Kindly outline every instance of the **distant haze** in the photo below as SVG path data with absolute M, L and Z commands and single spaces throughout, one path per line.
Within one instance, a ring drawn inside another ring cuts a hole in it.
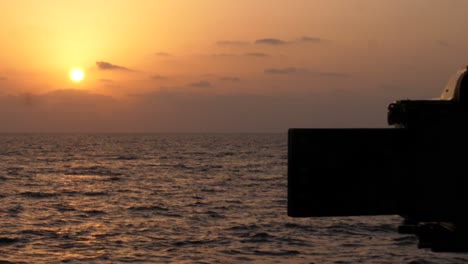
M 0 53 L 0 132 L 262 132 L 286 132 L 289 127 L 386 127 L 386 105 L 397 99 L 424 99 L 438 97 L 447 80 L 458 68 L 468 65 L 468 35 L 466 31 L 468 2 L 460 0 L 404 0 L 386 1 L 364 0 L 316 0 L 312 1 L 290 0 L 217 1 L 213 0 L 185 1 L 123 0 L 110 2 L 106 0 L 59 1 L 45 0 L 1 1 L 0 32 L 2 43 Z M 69 70 L 76 67 L 82 69 L 86 76 L 81 83 L 73 83 L 68 76 Z

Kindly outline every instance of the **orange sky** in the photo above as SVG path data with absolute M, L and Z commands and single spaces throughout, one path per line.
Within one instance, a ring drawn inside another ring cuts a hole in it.
M 468 8 L 468 2 L 461 0 L 396 0 L 392 1 L 358 0 L 236 0 L 159 1 L 151 0 L 82 0 L 78 1 L 18 0 L 0 2 L 0 112 L 1 132 L 284 132 L 290 127 L 385 127 L 386 104 L 396 99 L 409 98 L 421 99 L 436 97 L 451 74 L 468 63 L 466 24 L 468 19 L 464 13 Z M 74 66 L 85 70 L 86 78 L 81 83 L 73 83 L 67 75 Z

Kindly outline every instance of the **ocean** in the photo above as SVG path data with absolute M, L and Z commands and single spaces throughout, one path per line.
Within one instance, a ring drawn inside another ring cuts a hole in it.
M 287 216 L 287 134 L 141 134 L 5 134 L 0 136 L 0 263 L 323 263 L 468 263 L 468 254 L 454 253 L 434 253 L 426 249 L 418 249 L 416 237 L 398 234 L 396 229 L 403 219 L 393 216 L 293 219 Z

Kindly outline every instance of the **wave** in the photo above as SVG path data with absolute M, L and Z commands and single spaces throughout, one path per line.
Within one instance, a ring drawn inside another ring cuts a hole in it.
M 1 237 L 0 238 L 0 246 L 5 245 L 10 245 L 15 243 L 19 241 L 19 239 L 17 238 Z
M 74 167 L 69 169 L 64 172 L 64 174 L 69 175 L 85 176 L 89 175 L 104 176 L 121 176 L 122 174 L 123 173 L 115 172 L 111 169 L 107 167 L 101 166 L 80 166 L 78 167 Z
M 298 255 L 302 253 L 296 250 L 284 250 L 274 251 L 270 251 L 254 250 L 254 254 L 256 255 L 265 256 L 289 256 Z
M 108 214 L 105 211 L 93 209 L 91 210 L 85 210 L 81 212 L 83 212 L 89 216 L 104 215 Z
M 116 156 L 115 160 L 136 160 L 141 159 L 138 156 L 134 155 L 122 155 L 117 157 Z
M 27 191 L 29 192 L 23 192 L 19 194 L 19 195 L 30 198 L 49 198 L 59 196 L 60 194 L 53 192 L 55 193 L 41 192 L 33 192 Z
M 10 167 L 6 168 L 7 175 L 12 176 L 16 176 L 20 175 L 20 172 L 24 171 L 24 168 L 20 167 Z
M 0 258 L 0 264 L 19 264 L 19 262 L 12 262 L 5 260 L 1 260 Z
M 161 206 L 152 205 L 154 206 L 133 206 L 127 209 L 130 211 L 166 211 L 164 212 L 169 211 L 169 209 Z
M 415 236 L 402 236 L 404 237 L 400 237 L 393 239 L 394 245 L 399 246 L 406 246 L 413 245 L 417 244 L 417 240 Z
M 241 242 L 245 243 L 265 243 L 270 242 L 276 238 L 276 237 L 265 232 L 259 232 L 261 233 L 256 233 L 252 235 L 249 235 L 249 237 Z

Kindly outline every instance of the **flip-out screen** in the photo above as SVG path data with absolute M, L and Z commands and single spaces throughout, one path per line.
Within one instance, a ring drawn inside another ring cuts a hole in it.
M 407 177 L 408 147 L 408 131 L 403 129 L 289 129 L 288 175 L 288 215 L 295 217 L 328 216 L 377 215 L 398 214 L 398 198 L 402 180 Z

